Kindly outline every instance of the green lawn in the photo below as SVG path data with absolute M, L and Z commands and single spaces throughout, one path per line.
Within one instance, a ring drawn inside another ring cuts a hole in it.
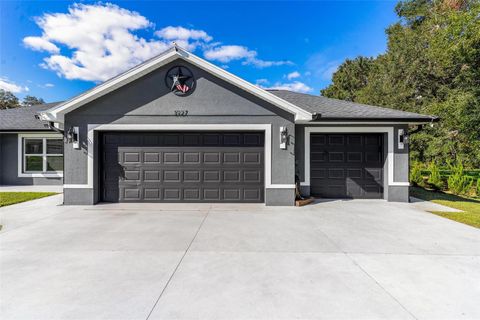
M 45 197 L 57 194 L 58 193 L 52 192 L 0 192 L 0 207 L 6 206 L 22 202 L 28 201 Z
M 462 212 L 441 212 L 433 211 L 432 213 L 449 219 L 480 228 L 480 199 L 458 196 L 451 194 L 431 191 L 416 187 L 412 187 L 410 191 L 411 196 L 443 205 L 464 211 Z

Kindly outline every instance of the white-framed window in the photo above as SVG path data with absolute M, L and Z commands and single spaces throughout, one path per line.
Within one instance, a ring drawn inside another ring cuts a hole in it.
M 55 134 L 20 134 L 18 144 L 19 151 L 18 172 L 19 177 L 63 177 L 63 139 L 61 135 Z

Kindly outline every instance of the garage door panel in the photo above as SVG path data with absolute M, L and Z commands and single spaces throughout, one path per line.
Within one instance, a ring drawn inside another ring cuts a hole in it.
M 141 181 L 148 182 L 160 182 L 161 180 L 161 171 L 159 170 L 147 169 L 143 169 L 143 180 Z
M 262 133 L 239 133 L 235 132 L 219 133 L 139 133 L 127 133 L 113 132 L 103 134 L 102 159 L 102 197 L 104 201 L 161 202 L 179 202 L 183 201 L 200 202 L 263 202 L 264 192 L 264 160 L 263 147 L 264 139 Z M 137 138 L 127 139 L 121 135 L 135 135 Z M 128 141 L 140 142 L 129 146 Z
M 224 189 L 223 192 L 223 199 L 229 201 L 227 200 L 233 201 L 237 201 L 241 200 L 241 190 L 237 189 Z
M 143 152 L 143 163 L 159 164 L 161 161 L 161 156 L 160 152 Z
M 143 188 L 143 198 L 146 200 L 161 200 L 161 189 L 159 188 Z
M 181 200 L 181 189 L 179 188 L 164 188 L 163 191 L 163 199 L 168 201 L 172 201 L 177 200 L 175 201 Z
M 383 198 L 383 165 L 384 161 L 383 150 L 383 138 L 381 134 L 325 134 L 312 134 L 310 138 L 310 169 L 310 190 L 312 195 L 327 198 Z
M 347 135 L 347 145 L 350 147 L 359 147 L 363 146 L 363 136 L 357 135 Z
M 226 165 L 230 165 L 228 164 L 235 165 L 240 164 L 240 152 L 225 152 L 223 155 L 223 163 Z
M 196 188 L 192 189 L 184 189 L 183 192 L 183 199 L 188 201 L 199 200 L 201 199 L 201 195 L 200 194 L 201 190 Z
M 343 146 L 345 143 L 345 136 L 343 135 L 329 135 L 328 138 L 328 144 L 333 146 L 335 145 L 339 146 L 337 145 Z
M 187 182 L 185 183 L 192 182 L 201 182 L 201 171 L 199 170 L 186 170 L 188 171 L 183 171 L 183 182 Z
M 363 153 L 361 152 L 347 152 L 347 162 L 353 163 L 351 162 L 361 163 L 363 160 Z

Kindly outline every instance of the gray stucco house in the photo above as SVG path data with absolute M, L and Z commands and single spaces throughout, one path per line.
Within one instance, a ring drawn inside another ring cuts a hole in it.
M 296 175 L 303 194 L 327 198 L 381 198 L 391 201 L 408 201 L 409 186 L 408 177 L 408 129 L 438 120 L 435 117 L 280 90 L 264 90 L 178 47 L 175 47 L 65 102 L 18 109 L 0 111 L 0 185 L 30 184 L 64 184 L 64 204 L 93 204 L 101 202 L 263 202 L 268 205 L 294 205 Z

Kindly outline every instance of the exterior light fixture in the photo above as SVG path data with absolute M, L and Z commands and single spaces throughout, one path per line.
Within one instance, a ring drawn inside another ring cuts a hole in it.
M 398 132 L 398 147 L 399 149 L 403 149 L 405 148 L 405 144 L 408 144 L 409 140 L 408 132 L 407 131 L 403 129 L 399 129 Z
M 286 127 L 280 127 L 280 149 L 284 149 L 283 150 L 287 149 L 288 139 L 288 131 Z
M 67 142 L 68 143 L 72 143 L 74 149 L 80 149 L 79 136 L 79 127 L 73 127 L 73 126 L 69 128 L 66 134 Z

